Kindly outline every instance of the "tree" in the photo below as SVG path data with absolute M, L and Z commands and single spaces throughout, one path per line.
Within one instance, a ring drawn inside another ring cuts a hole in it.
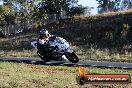
M 74 6 L 68 9 L 70 10 L 67 12 L 69 16 L 79 15 L 84 14 L 87 8 L 88 7 L 84 7 L 81 5 L 77 5 L 79 6 Z
M 95 0 L 98 1 L 99 6 L 98 7 L 98 12 L 101 13 L 109 11 L 114 11 L 125 10 L 132 9 L 132 0 Z
M 93 8 L 94 10 L 94 7 L 86 6 L 85 9 L 85 13 L 83 14 L 87 15 L 91 15 L 91 12 L 90 12 Z
M 0 13 L 1 11 L 0 16 L 2 17 L 1 21 L 2 21 L 3 24 L 5 20 L 6 24 L 14 24 L 15 18 L 15 13 L 12 8 L 11 9 L 10 3 L 4 3 L 4 5 L 1 5 L 0 8 Z
M 98 12 L 101 13 L 111 11 L 115 11 L 119 10 L 119 4 L 120 0 L 95 0 L 98 1 L 99 6 L 98 7 Z
M 40 11 L 43 11 L 41 13 L 45 14 L 43 13 L 50 14 L 56 14 L 56 19 L 58 19 L 56 20 L 61 19 L 61 11 L 64 10 L 65 10 L 65 5 L 66 7 L 67 0 L 43 0 L 42 5 L 42 7 L 38 9 L 40 9 Z
M 99 6 L 98 7 L 98 12 L 100 13 L 104 12 L 108 10 L 108 4 L 109 0 L 95 0 L 98 1 Z
M 127 10 L 132 8 L 132 0 L 122 0 L 120 9 L 123 10 Z
M 62 19 L 61 18 L 62 11 L 67 11 L 65 12 L 69 15 L 73 15 L 76 11 L 78 15 L 79 14 L 80 14 L 84 12 L 84 7 L 80 5 L 77 5 L 78 0 L 42 0 L 41 7 L 39 7 L 39 12 L 36 8 L 36 12 L 37 11 L 41 14 L 55 14 L 56 16 L 56 20 Z M 76 6 L 73 5 L 76 4 Z
M 121 0 L 115 0 L 114 3 L 114 11 L 119 11 L 121 7 Z

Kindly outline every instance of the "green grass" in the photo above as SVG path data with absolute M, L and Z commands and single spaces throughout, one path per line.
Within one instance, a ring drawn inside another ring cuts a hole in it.
M 54 66 L 36 65 L 30 64 L 18 63 L 4 62 L 0 62 L 0 88 L 12 88 L 16 87 L 23 88 L 105 88 L 131 88 L 132 86 L 132 84 L 131 83 L 127 85 L 119 84 L 111 84 L 99 85 L 93 84 L 95 85 L 90 84 L 86 84 L 83 86 L 81 86 L 76 83 L 76 79 L 77 71 L 78 67 L 74 67 L 58 66 Z M 93 67 L 85 67 L 87 73 L 93 73 L 110 74 L 130 74 L 132 77 L 132 70 L 116 69 L 112 68 L 114 69 L 99 68 Z

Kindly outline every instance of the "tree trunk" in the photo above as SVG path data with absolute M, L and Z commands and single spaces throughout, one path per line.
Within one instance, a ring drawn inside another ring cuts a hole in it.
M 61 19 L 61 11 L 57 11 L 59 12 L 56 12 L 56 20 L 59 21 L 57 20 Z

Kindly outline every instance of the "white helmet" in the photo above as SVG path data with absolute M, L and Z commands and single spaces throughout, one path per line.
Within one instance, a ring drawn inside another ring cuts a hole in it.
M 49 37 L 49 32 L 45 29 L 41 29 L 40 32 L 40 36 L 45 37 Z

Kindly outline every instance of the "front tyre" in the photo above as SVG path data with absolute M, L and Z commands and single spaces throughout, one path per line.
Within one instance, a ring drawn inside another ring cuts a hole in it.
M 68 53 L 67 52 L 66 57 L 70 62 L 74 63 L 76 63 L 80 60 L 79 59 L 75 53 L 73 51 L 72 53 Z

